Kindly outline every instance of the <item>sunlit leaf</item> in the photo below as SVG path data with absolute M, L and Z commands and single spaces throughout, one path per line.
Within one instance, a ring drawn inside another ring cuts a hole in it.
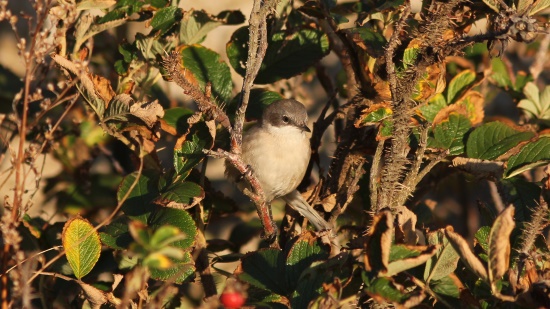
M 550 159 L 550 137 L 541 137 L 539 140 L 529 143 L 525 146 L 515 155 L 511 156 L 508 161 L 507 168 L 505 172 L 506 178 L 509 178 L 519 174 L 527 170 L 546 164 Z
M 448 86 L 446 90 L 446 98 L 447 104 L 451 104 L 455 102 L 460 96 L 470 89 L 475 85 L 477 81 L 477 77 L 476 73 L 470 70 L 464 70 L 458 74 L 450 81 Z
M 215 102 L 222 103 L 226 103 L 230 100 L 233 87 L 230 70 L 227 64 L 221 58 L 219 54 L 205 47 L 198 45 L 184 45 L 179 50 L 183 69 L 192 83 L 195 83 L 204 92 L 207 82 L 211 84 L 212 97 Z
M 466 148 L 467 157 L 489 160 L 494 160 L 522 142 L 526 141 L 533 137 L 535 133 L 529 132 L 522 132 L 502 122 L 495 121 L 483 125 L 475 129 L 468 137 Z
M 448 149 L 450 155 L 456 155 L 461 154 L 464 150 L 464 136 L 469 131 L 472 126 L 470 120 L 465 116 L 457 114 L 450 114 L 448 119 L 442 121 L 436 125 L 433 131 L 435 141 L 437 142 L 436 147 L 446 149 Z
M 175 6 L 169 6 L 158 10 L 152 19 L 150 24 L 154 31 L 159 31 L 159 34 L 162 35 L 166 34 L 170 29 L 175 26 L 178 21 L 182 19 L 183 15 L 182 13 L 182 9 Z
M 62 238 L 63 247 L 68 261 L 76 277 L 80 279 L 89 273 L 98 261 L 101 250 L 101 244 L 98 232 L 94 228 L 87 220 L 80 218 L 75 218 L 66 222 L 63 229 Z

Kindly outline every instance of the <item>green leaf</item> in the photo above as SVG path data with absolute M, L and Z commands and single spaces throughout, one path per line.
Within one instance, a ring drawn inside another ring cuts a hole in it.
M 192 78 L 191 83 L 198 85 L 204 93 L 207 82 L 211 83 L 212 98 L 219 103 L 227 103 L 230 99 L 233 86 L 231 76 L 230 70 L 227 64 L 221 60 L 220 55 L 209 49 L 199 45 L 193 45 L 191 46 L 183 46 L 180 53 L 183 69 L 187 70 L 190 75 L 185 77 Z
M 452 104 L 464 94 L 467 90 L 472 88 L 476 81 L 476 72 L 469 70 L 464 70 L 455 76 L 450 82 L 446 90 L 446 98 L 447 104 Z
M 430 98 L 427 104 L 421 106 L 419 109 L 424 117 L 430 122 L 433 122 L 434 119 L 440 110 L 447 106 L 446 100 L 444 96 L 439 93 Z
M 62 234 L 62 241 L 67 259 L 76 277 L 80 279 L 89 273 L 98 261 L 101 251 L 101 244 L 99 235 L 92 225 L 86 220 L 82 218 L 74 218 L 65 223 Z
M 195 267 L 193 264 L 193 260 L 190 253 L 186 252 L 183 259 L 180 261 L 174 262 L 173 266 L 166 269 L 150 268 L 151 276 L 152 279 L 173 282 L 177 284 L 181 284 L 192 277 L 195 271 Z
M 449 275 L 451 273 L 456 269 L 459 258 L 459 256 L 445 235 L 443 230 L 439 230 L 427 234 L 427 242 L 431 245 L 437 245 L 438 248 L 435 254 L 426 264 L 424 275 L 424 279 L 427 283 L 432 280 L 438 280 Z
M 226 24 L 231 25 L 243 23 L 245 19 L 244 15 L 239 11 L 224 11 L 216 16 L 212 16 L 201 10 L 194 10 L 192 9 L 184 13 L 179 34 L 180 43 L 189 45 L 201 43 L 210 31 L 222 25 Z
M 438 280 L 432 280 L 430 283 L 430 287 L 432 291 L 436 293 L 441 295 L 453 297 L 458 299 L 460 296 L 460 290 L 454 280 L 450 276 L 446 276 L 446 277 L 441 278 Z
M 293 243 L 286 254 L 285 271 L 287 286 L 289 289 L 293 290 L 298 283 L 298 280 L 303 272 L 315 261 L 326 260 L 329 256 L 330 250 L 330 246 L 326 244 L 323 244 L 321 240 L 315 236 L 313 232 L 308 231 L 300 235 L 298 239 Z
M 541 137 L 540 139 L 525 146 L 515 155 L 511 156 L 508 161 L 507 168 L 505 171 L 505 177 L 509 178 L 536 167 L 544 165 L 550 161 L 550 137 Z
M 488 226 L 483 226 L 476 232 L 474 237 L 477 242 L 487 254 L 489 247 L 488 241 L 489 239 L 490 227 Z
M 196 123 L 192 128 L 191 131 L 187 136 L 187 138 L 179 149 L 174 149 L 174 166 L 178 175 L 182 175 L 184 179 L 190 173 L 192 169 L 204 159 L 205 155 L 202 149 L 209 149 L 212 144 L 212 138 L 204 122 Z
M 123 250 L 128 248 L 132 241 L 132 237 L 129 232 L 128 225 L 128 220 L 126 216 L 123 216 L 116 219 L 108 225 L 101 228 L 99 235 L 102 243 L 114 249 Z
M 396 286 L 393 282 L 391 278 L 385 277 L 381 277 L 375 279 L 371 282 L 367 284 L 365 291 L 367 294 L 376 299 L 382 299 L 391 302 L 396 303 L 400 303 L 404 302 L 407 298 L 407 294 Z
M 314 299 L 318 297 L 323 291 L 323 283 L 333 283 L 337 278 L 341 282 L 347 282 L 352 274 L 352 267 L 350 262 L 349 264 L 349 253 L 342 253 L 326 261 L 314 263 L 311 267 L 304 271 L 300 277 L 298 284 L 290 299 L 291 308 L 309 308 L 308 304 Z
M 400 245 L 393 245 L 390 254 L 390 262 L 387 268 L 387 271 L 384 275 L 391 277 L 403 271 L 416 267 L 425 263 L 433 256 L 436 252 L 437 247 L 433 246 L 428 247 L 424 246 L 412 246 L 404 245 L 398 244 Z
M 178 21 L 182 19 L 183 15 L 182 10 L 176 6 L 166 7 L 161 9 L 157 11 L 152 19 L 150 24 L 153 32 L 160 31 L 159 35 L 163 35 L 167 33 L 171 28 L 175 26 Z
M 169 225 L 163 225 L 156 230 L 151 238 L 149 243 L 152 248 L 161 249 L 171 245 L 176 241 L 178 241 L 184 238 L 188 238 L 188 236 L 184 234 L 177 228 L 173 226 Z
M 369 55 L 375 58 L 377 58 L 384 55 L 384 47 L 386 46 L 387 42 L 385 38 L 382 34 L 371 27 L 365 26 L 360 27 L 345 29 L 349 34 L 360 39 L 364 43 L 364 47 Z
M 249 103 L 246 112 L 246 119 L 260 119 L 264 109 L 270 104 L 276 101 L 280 100 L 284 98 L 279 92 L 270 91 L 265 88 L 255 88 L 250 91 Z M 227 111 L 228 115 L 234 115 L 240 103 L 242 95 L 240 92 L 239 94 L 235 96 L 228 106 Z
M 492 66 L 492 71 L 491 78 L 495 81 L 498 86 L 506 89 L 511 88 L 509 89 L 514 88 L 511 81 L 507 68 L 504 62 L 499 58 L 496 57 L 491 60 Z
M 502 181 L 504 189 L 508 194 L 508 201 L 514 205 L 515 209 L 515 219 L 519 222 L 530 221 L 531 219 L 532 211 L 539 203 L 541 188 L 539 184 L 526 180 L 520 177 L 513 177 L 515 178 L 506 179 Z
M 522 142 L 529 140 L 535 135 L 531 132 L 522 132 L 517 130 L 502 122 L 495 121 L 490 123 L 485 124 L 475 129 L 468 137 L 466 148 L 467 157 L 489 160 L 494 160 Z
M 142 7 L 145 3 L 140 1 L 130 0 L 120 0 L 116 2 L 115 8 L 109 12 L 102 17 L 97 21 L 97 24 L 101 24 L 111 22 L 120 19 L 125 18 L 131 15 L 140 11 Z
M 303 72 L 322 58 L 329 52 L 329 44 L 328 37 L 321 31 L 310 29 L 302 29 L 291 33 L 283 32 L 274 33 L 268 40 L 268 47 L 261 67 L 255 80 L 255 84 L 266 84 L 275 82 L 282 79 L 290 78 Z M 246 72 L 246 64 L 248 53 L 248 27 L 243 27 L 234 32 L 226 50 L 231 65 L 237 73 L 243 76 Z
M 183 181 L 174 183 L 162 190 L 162 193 L 157 201 L 161 201 L 162 204 L 171 203 L 175 203 L 180 207 L 186 208 L 197 203 L 205 197 L 205 194 L 202 188 L 198 184 L 191 182 Z
M 172 135 L 180 136 L 186 133 L 189 128 L 189 123 L 186 121 L 195 113 L 191 110 L 186 108 L 178 107 L 174 107 L 176 108 L 166 109 L 163 119 L 166 124 L 171 128 L 169 133 L 174 134 Z
M 450 155 L 458 155 L 464 152 L 464 137 L 471 127 L 472 126 L 470 120 L 466 116 L 458 114 L 452 113 L 449 118 L 436 125 L 433 131 L 435 140 L 437 143 L 437 147 L 448 149 Z
M 163 226 L 168 225 L 175 227 L 185 234 L 185 239 L 174 242 L 172 246 L 187 250 L 194 244 L 197 231 L 194 221 L 187 211 L 174 208 L 157 206 L 155 212 L 150 217 L 148 223 L 149 226 L 155 229 L 159 229 Z
M 122 209 L 126 215 L 132 219 L 145 223 L 149 217 L 154 208 L 152 201 L 159 195 L 158 186 L 159 177 L 156 171 L 144 171 L 137 181 L 136 185 L 129 195 L 122 206 Z M 125 195 L 127 194 L 138 175 L 138 171 L 128 175 L 127 175 L 120 184 L 117 194 L 118 201 L 120 202 Z
M 374 105 L 373 107 L 369 108 L 361 114 L 360 118 L 357 121 L 355 125 L 367 125 L 379 122 L 384 120 L 390 117 L 394 113 L 389 106 L 382 105 L 380 106 Z
M 254 286 L 277 294 L 284 295 L 286 294 L 288 290 L 285 284 L 284 264 L 285 265 L 283 252 L 281 250 L 273 249 L 261 249 L 258 251 L 251 252 L 242 257 L 240 265 L 235 272 L 235 273 L 239 279 Z

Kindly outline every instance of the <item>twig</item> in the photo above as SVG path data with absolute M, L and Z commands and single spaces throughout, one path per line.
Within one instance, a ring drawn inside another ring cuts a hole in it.
M 4 272 L 5 273 L 0 274 L 0 277 L 8 274 L 9 272 L 27 261 L 36 257 L 52 250 L 57 250 L 60 248 L 62 248 L 62 246 L 54 246 L 54 247 L 41 251 L 29 257 L 28 257 L 22 261 L 21 261 Z
M 371 205 L 371 209 L 375 212 L 384 207 L 378 207 L 378 188 L 380 168 L 380 164 L 382 159 L 385 141 L 382 140 L 378 142 L 376 150 L 373 159 L 370 172 L 369 184 L 370 190 L 370 195 L 371 199 L 370 201 Z
M 543 71 L 545 64 L 548 60 L 548 48 L 550 44 L 550 33 L 547 33 L 540 42 L 539 50 L 537 52 L 535 56 L 535 60 L 529 69 L 531 74 L 533 75 L 533 80 L 537 81 L 541 72 Z
M 400 43 L 399 36 L 405 25 L 407 19 L 411 11 L 410 4 L 405 6 L 405 7 L 401 17 L 396 26 L 390 38 L 385 52 L 386 68 L 391 89 L 392 99 L 394 102 L 399 101 L 403 98 L 398 92 L 398 83 L 395 68 L 395 64 L 393 61 L 393 57 L 396 49 Z
M 235 117 L 234 131 L 231 135 L 231 152 L 241 154 L 242 132 L 245 118 L 245 114 L 248 104 L 251 89 L 254 81 L 260 69 L 262 62 L 267 50 L 267 40 L 268 36 L 267 29 L 267 17 L 270 12 L 274 11 L 277 1 L 275 0 L 254 0 L 253 6 L 249 21 L 249 33 L 248 54 L 246 66 L 246 70 L 241 93 L 241 101 Z
M 142 154 L 139 154 L 140 162 L 139 169 L 138 167 L 138 172 L 133 182 L 129 188 L 126 193 L 118 203 L 114 210 L 111 213 L 111 214 L 100 223 L 96 226 L 94 228 L 95 231 L 99 230 L 102 227 L 110 223 L 112 220 L 116 215 L 123 205 L 139 182 L 140 179 L 143 171 L 144 163 L 144 159 Z M 144 148 L 142 146 L 140 143 L 140 150 Z
M 418 148 L 415 154 L 415 158 L 409 171 L 403 182 L 403 186 L 408 192 L 402 194 L 397 204 L 404 204 L 407 197 L 411 194 L 415 187 L 421 180 L 419 177 L 419 172 L 423 161 L 427 146 L 428 140 L 429 125 L 423 123 L 420 133 L 420 139 Z
M 182 69 L 180 56 L 178 52 L 174 51 L 170 53 L 166 54 L 162 61 L 163 66 L 172 80 L 173 81 L 184 90 L 184 93 L 192 97 L 195 101 L 200 112 L 209 114 L 212 118 L 218 122 L 231 133 L 232 129 L 230 121 L 228 117 L 218 105 L 213 102 L 207 92 L 209 91 L 202 92 L 199 88 L 188 81 Z
M 259 216 L 264 228 L 265 238 L 269 240 L 273 240 L 277 233 L 277 227 L 273 221 L 270 208 L 265 199 L 265 195 L 259 181 L 255 175 L 249 171 L 248 166 L 242 159 L 240 155 L 219 149 L 215 151 L 204 149 L 204 153 L 215 158 L 224 159 L 237 169 L 245 178 L 252 188 L 253 192 L 245 189 L 244 192 L 256 205 Z

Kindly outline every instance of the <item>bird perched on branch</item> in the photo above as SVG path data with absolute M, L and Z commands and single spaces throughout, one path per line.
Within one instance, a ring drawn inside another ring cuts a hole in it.
M 266 107 L 259 122 L 243 135 L 242 150 L 242 159 L 250 168 L 259 181 L 265 194 L 266 201 L 270 203 L 277 198 L 282 198 L 290 206 L 311 222 L 317 230 L 325 230 L 331 228 L 330 224 L 321 217 L 308 203 L 296 189 L 305 175 L 311 152 L 309 139 L 306 133 L 311 131 L 307 126 L 307 112 L 305 108 L 300 102 L 290 99 L 283 99 L 275 102 Z M 237 182 L 241 189 L 249 186 L 242 181 L 238 181 L 242 176 L 231 164 L 226 163 L 226 175 L 231 179 Z

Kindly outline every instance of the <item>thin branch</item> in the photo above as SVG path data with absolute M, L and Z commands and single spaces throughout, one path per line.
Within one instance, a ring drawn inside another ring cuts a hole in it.
M 376 150 L 373 159 L 370 172 L 369 184 L 370 188 L 370 193 L 371 201 L 370 199 L 371 206 L 371 210 L 376 212 L 383 207 L 378 207 L 378 187 L 380 172 L 380 164 L 382 159 L 384 147 L 385 139 L 378 142 Z
M 548 48 L 550 44 L 550 33 L 547 33 L 540 42 L 539 50 L 537 52 L 535 56 L 535 60 L 529 69 L 530 72 L 533 76 L 533 78 L 536 82 L 538 79 L 540 74 L 544 69 L 545 64 L 547 63 L 549 58 L 548 55 Z
M 268 36 L 267 27 L 267 16 L 276 9 L 277 0 L 254 0 L 253 6 L 249 21 L 249 33 L 248 54 L 246 66 L 246 70 L 241 93 L 241 101 L 235 117 L 234 131 L 231 135 L 231 151 L 240 154 L 242 143 L 242 134 L 245 117 L 245 113 L 247 108 L 250 95 L 250 91 L 253 85 L 254 80 L 259 72 L 262 62 L 267 50 L 267 40 Z
M 202 151 L 208 155 L 220 159 L 224 159 L 239 171 L 244 177 L 246 181 L 250 184 L 252 191 L 246 189 L 243 191 L 256 205 L 259 216 L 264 228 L 264 237 L 269 241 L 273 241 L 277 234 L 277 227 L 273 221 L 271 213 L 271 209 L 265 199 L 265 195 L 258 179 L 249 169 L 247 164 L 241 158 L 240 154 L 237 154 L 219 149 L 215 151 L 206 149 Z M 272 246 L 276 246 L 276 242 L 271 244 Z
M 185 75 L 185 71 L 182 67 L 179 52 L 173 51 L 164 56 L 162 63 L 168 74 L 173 81 L 184 90 L 184 93 L 192 97 L 195 101 L 199 110 L 203 113 L 209 114 L 212 118 L 218 122 L 231 133 L 232 129 L 230 121 L 227 115 L 219 106 L 212 101 L 208 92 L 208 86 L 207 91 L 203 92 L 198 87 L 191 83 Z
M 143 171 L 144 163 L 144 159 L 142 154 L 139 154 L 140 162 L 139 168 L 138 169 L 137 174 L 133 182 L 129 188 L 126 193 L 118 203 L 114 210 L 111 213 L 108 217 L 104 219 L 101 223 L 94 227 L 95 232 L 96 231 L 98 230 L 102 227 L 110 223 L 119 211 L 132 192 L 139 182 L 140 179 Z M 140 150 L 144 148 L 140 145 Z
M 415 154 L 415 158 L 403 182 L 403 186 L 408 192 L 401 195 L 399 201 L 396 203 L 400 205 L 404 204 L 409 195 L 410 195 L 416 186 L 412 184 L 418 184 L 422 179 L 418 179 L 421 166 L 422 165 L 428 142 L 428 137 L 429 127 L 427 124 L 423 124 L 420 133 L 420 139 L 418 148 Z
M 388 76 L 393 102 L 398 101 L 402 98 L 398 91 L 398 82 L 395 69 L 395 64 L 393 61 L 393 57 L 395 53 L 395 50 L 400 44 L 399 36 L 405 25 L 408 17 L 411 11 L 410 4 L 407 4 L 404 9 L 404 10 L 400 19 L 396 25 L 393 33 L 389 40 L 385 53 L 386 69 Z

